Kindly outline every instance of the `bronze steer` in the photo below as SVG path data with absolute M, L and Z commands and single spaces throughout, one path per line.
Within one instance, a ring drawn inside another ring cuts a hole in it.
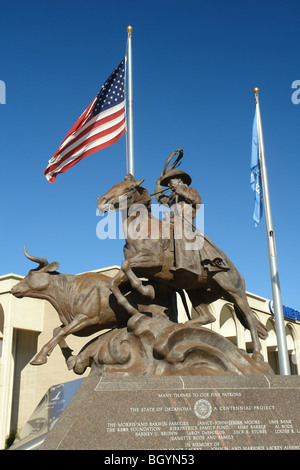
M 32 360 L 30 364 L 37 365 L 45 363 L 55 347 L 58 343 L 67 361 L 68 368 L 72 370 L 77 358 L 71 354 L 71 350 L 65 342 L 65 338 L 71 334 L 85 337 L 102 330 L 126 326 L 130 315 L 125 308 L 119 305 L 109 288 L 111 278 L 100 273 L 87 273 L 76 275 L 70 275 L 58 273 L 59 262 L 50 263 L 45 259 L 32 256 L 28 254 L 25 246 L 24 251 L 26 257 L 32 261 L 39 263 L 38 267 L 30 271 L 25 278 L 12 288 L 11 293 L 18 298 L 28 297 L 48 300 L 56 310 L 62 325 L 55 329 L 53 337 Z M 174 293 L 165 287 L 152 284 L 155 290 L 155 298 L 150 300 L 133 291 L 127 283 L 123 288 L 123 293 L 131 304 L 142 313 L 146 313 L 163 315 L 167 314 L 172 321 L 177 321 L 176 312 L 174 308 Z

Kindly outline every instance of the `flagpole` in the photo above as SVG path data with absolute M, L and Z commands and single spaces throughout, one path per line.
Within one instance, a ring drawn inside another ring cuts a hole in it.
M 132 44 L 131 40 L 132 36 L 132 27 L 128 25 L 127 30 L 128 35 L 127 46 L 127 84 L 127 101 L 128 105 L 127 112 L 127 173 L 131 173 L 134 177 L 134 156 L 133 133 L 133 109 L 132 86 Z
M 284 320 L 281 296 L 277 259 L 275 239 L 271 210 L 267 172 L 265 157 L 264 144 L 261 120 L 259 97 L 258 94 L 260 90 L 256 87 L 253 91 L 255 95 L 259 146 L 259 157 L 260 161 L 263 190 L 266 228 L 268 247 L 269 263 L 272 291 L 273 303 L 276 331 L 278 346 L 279 366 L 281 375 L 290 375 L 290 369 L 286 337 Z

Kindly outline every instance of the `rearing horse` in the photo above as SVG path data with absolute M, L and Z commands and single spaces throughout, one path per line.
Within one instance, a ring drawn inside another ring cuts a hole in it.
M 204 247 L 206 243 L 215 248 L 216 258 L 221 256 L 226 264 L 226 268 L 210 270 L 203 262 L 200 273 L 188 277 L 173 270 L 174 262 L 174 228 L 172 224 L 168 239 L 162 236 L 164 222 L 154 217 L 151 212 L 151 198 L 147 190 L 141 186 L 143 180 L 128 179 L 115 185 L 106 193 L 98 199 L 97 206 L 101 214 L 113 210 L 121 210 L 126 243 L 124 249 L 125 260 L 121 263 L 121 269 L 111 281 L 110 288 L 119 303 L 132 315 L 139 313 L 126 299 L 119 288 L 122 283 L 129 280 L 133 288 L 144 295 L 151 298 L 153 294 L 151 286 L 144 286 L 140 278 L 145 278 L 163 283 L 175 290 L 185 290 L 200 318 L 192 322 L 202 325 L 216 320 L 209 311 L 207 305 L 220 298 L 230 301 L 234 304 L 237 317 L 243 325 L 250 330 L 253 346 L 254 358 L 262 361 L 261 348 L 259 338 L 266 339 L 267 331 L 263 324 L 256 318 L 248 303 L 245 288 L 245 281 L 233 264 L 205 235 L 204 240 Z M 130 230 L 131 226 L 135 227 L 134 231 Z M 139 230 L 137 235 L 137 224 Z

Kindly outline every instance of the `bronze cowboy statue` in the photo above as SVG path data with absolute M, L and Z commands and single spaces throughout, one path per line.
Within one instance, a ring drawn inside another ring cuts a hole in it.
M 233 303 L 238 318 L 243 325 L 250 330 L 256 360 L 263 360 L 260 353 L 261 347 L 259 338 L 266 338 L 267 330 L 256 317 L 249 306 L 246 295 L 244 279 L 227 256 L 206 236 L 195 228 L 193 237 L 201 237 L 202 248 L 188 251 L 185 244 L 188 240 L 178 241 L 175 236 L 175 224 L 174 222 L 168 239 L 161 236 L 154 238 L 148 236 L 138 238 L 131 236 L 130 230 L 126 231 L 126 243 L 124 247 L 124 260 L 121 265 L 121 269 L 111 281 L 110 288 L 118 303 L 124 307 L 131 316 L 139 313 L 138 309 L 129 303 L 119 288 L 124 282 L 129 281 L 132 287 L 143 295 L 150 298 L 154 295 L 152 285 L 144 286 L 141 279 L 144 278 L 161 283 L 177 291 L 184 289 L 187 294 L 199 318 L 194 321 L 200 326 L 216 320 L 208 309 L 209 304 L 218 299 L 223 298 Z M 140 233 L 148 235 L 154 219 L 151 209 L 151 196 L 146 189 L 141 186 L 144 180 L 137 181 L 127 175 L 124 181 L 114 185 L 111 189 L 98 198 L 97 204 L 100 214 L 113 210 L 120 210 L 122 214 L 123 227 L 127 228 L 130 223 L 135 223 L 139 211 L 131 211 L 130 208 L 135 204 L 145 205 L 146 216 L 139 220 Z M 191 180 L 190 176 L 183 172 L 179 172 L 178 167 L 182 154 L 182 150 L 178 149 L 167 159 L 164 171 L 156 183 L 155 195 L 158 201 L 173 207 L 173 200 L 179 204 L 179 219 L 183 223 L 186 206 L 192 208 L 189 223 L 193 225 L 193 219 L 196 213 L 197 205 L 201 204 L 201 198 L 195 189 L 190 186 Z M 157 233 L 163 233 L 164 220 L 155 220 L 158 228 Z M 173 157 L 178 154 L 175 161 L 168 169 L 167 167 Z M 171 189 L 171 195 L 163 196 L 164 191 Z M 128 204 L 120 206 L 120 200 L 126 199 Z M 177 221 L 175 212 L 173 222 Z M 180 243 L 185 243 L 184 250 Z M 175 248 L 175 265 L 174 262 L 174 246 Z
M 208 238 L 195 227 L 194 222 L 196 215 L 196 211 L 200 208 L 202 201 L 201 197 L 195 188 L 190 186 L 192 181 L 191 177 L 185 172 L 178 169 L 183 153 L 182 149 L 179 148 L 167 158 L 164 169 L 157 181 L 155 187 L 155 194 L 157 194 L 157 201 L 165 206 L 170 208 L 170 217 L 173 222 L 176 218 L 174 225 L 174 263 L 173 272 L 180 272 L 187 275 L 192 274 L 200 275 L 204 266 L 211 271 L 223 269 L 228 269 L 227 264 L 221 253 L 216 258 L 216 248 Z M 172 191 L 170 195 L 164 194 L 163 185 Z M 177 154 L 178 156 L 168 169 L 168 165 Z M 204 244 L 204 237 L 208 243 Z
M 271 369 L 263 360 L 259 338 L 267 338 L 267 329 L 256 317 L 248 304 L 244 280 L 231 261 L 197 226 L 195 219 L 202 202 L 199 194 L 191 185 L 191 176 L 178 169 L 183 154 L 182 149 L 178 149 L 167 158 L 164 169 L 156 183 L 154 194 L 150 194 L 142 185 L 143 179 L 136 181 L 130 173 L 97 200 L 100 213 L 115 210 L 121 211 L 125 237 L 124 256 L 121 268 L 113 278 L 93 272 L 76 275 L 67 275 L 58 272 L 59 263 L 29 255 L 25 249 L 25 256 L 30 260 L 38 263 L 38 267 L 29 271 L 28 275 L 12 288 L 11 293 L 19 298 L 28 297 L 47 299 L 57 311 L 62 326 L 55 329 L 53 337 L 41 349 L 30 363 L 37 365 L 44 364 L 55 347 L 59 345 L 69 368 L 80 375 L 90 366 L 93 373 L 116 373 L 122 375 L 271 375 Z M 250 330 L 253 346 L 253 356 L 235 346 L 227 339 L 210 329 L 201 326 L 216 321 L 209 308 L 209 304 L 220 298 L 233 303 L 237 317 L 243 326 Z M 187 310 L 188 322 L 178 324 L 176 300 L 179 293 L 186 308 L 185 295 L 187 295 L 198 318 L 192 320 Z M 101 331 L 100 336 L 91 340 L 76 356 L 65 341 L 69 335 L 87 336 Z M 163 219 L 153 216 L 154 208 L 151 203 L 153 198 L 170 210 Z

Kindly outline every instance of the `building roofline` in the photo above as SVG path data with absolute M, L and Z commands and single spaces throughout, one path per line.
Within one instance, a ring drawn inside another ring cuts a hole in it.
M 270 299 L 263 297 L 257 294 L 251 293 L 253 292 L 246 291 L 246 295 L 255 299 L 258 300 L 265 302 L 269 302 L 270 300 Z
M 7 273 L 9 274 L 1 275 L 0 277 L 0 281 L 2 280 L 9 279 L 13 279 L 20 280 L 24 278 L 25 276 L 13 273 Z
M 120 270 L 120 266 L 118 265 L 114 265 L 106 267 L 87 271 L 80 273 L 77 274 L 83 274 L 87 272 L 96 272 L 94 273 L 101 272 L 110 271 L 114 269 Z

